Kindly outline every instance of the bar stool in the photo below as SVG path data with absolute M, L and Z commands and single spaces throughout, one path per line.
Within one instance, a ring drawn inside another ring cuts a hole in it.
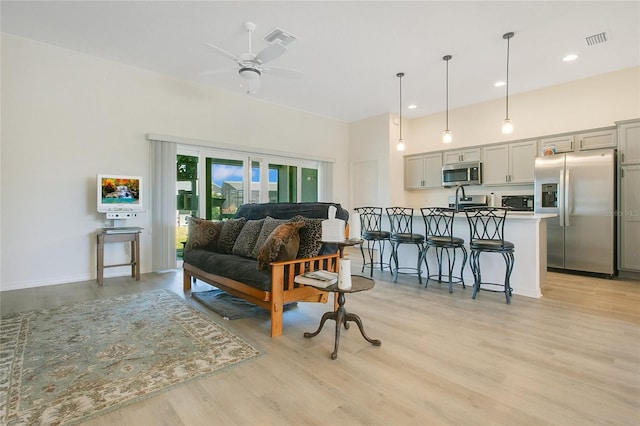
M 413 233 L 412 223 L 413 215 L 413 208 L 401 207 L 388 207 L 386 209 L 390 224 L 390 241 L 392 249 L 391 258 L 395 264 L 395 273 L 394 282 L 397 282 L 400 269 L 407 270 L 416 270 L 419 281 L 421 285 L 421 270 L 422 252 L 424 249 L 424 243 L 425 239 L 424 235 Z M 402 244 L 412 244 L 417 246 L 418 252 L 416 268 L 406 267 L 399 268 L 398 253 L 398 247 Z M 393 268 L 390 268 L 393 276 Z
M 504 225 L 509 208 L 493 207 L 469 207 L 464 209 L 470 228 L 470 263 L 474 277 L 474 284 L 472 298 L 475 299 L 479 290 L 496 291 L 504 291 L 507 305 L 509 304 L 512 291 L 510 284 L 510 278 L 514 263 L 514 243 L 504 240 Z M 501 254 L 506 264 L 504 283 L 482 283 L 480 263 L 480 255 L 484 252 Z M 503 290 L 495 290 L 488 288 L 480 288 L 484 285 L 503 287 Z
M 389 263 L 384 263 L 383 260 L 385 241 L 389 241 L 390 237 L 390 232 L 382 230 L 382 207 L 358 207 L 353 210 L 359 213 L 361 224 L 361 236 L 363 243 L 359 245 L 363 259 L 362 272 L 364 272 L 366 266 L 370 265 L 370 276 L 373 276 L 373 267 L 379 265 L 382 272 L 385 264 L 390 267 Z M 374 253 L 377 244 L 379 255 L 379 261 L 374 261 Z M 366 248 L 369 258 L 368 263 L 365 257 L 364 246 L 366 241 Z
M 453 236 L 454 217 L 456 210 L 452 208 L 432 207 L 434 208 L 421 208 L 421 211 L 425 225 L 426 235 L 426 242 L 422 257 L 427 269 L 427 279 L 426 288 L 430 279 L 441 283 L 443 282 L 442 263 L 446 252 L 448 267 L 448 273 L 447 277 L 449 294 L 453 292 L 453 283 L 461 283 L 464 289 L 465 287 L 463 272 L 468 256 L 467 250 L 464 246 L 465 241 L 461 238 Z M 438 267 L 438 274 L 430 274 L 427 258 L 427 253 L 432 246 L 435 250 Z M 459 276 L 453 276 L 455 266 L 457 249 L 462 250 L 463 258 Z

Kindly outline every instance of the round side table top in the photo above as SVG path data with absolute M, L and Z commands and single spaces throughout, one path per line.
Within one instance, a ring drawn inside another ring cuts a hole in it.
M 373 279 L 365 277 L 358 275 L 352 275 L 351 277 L 352 285 L 350 289 L 339 289 L 337 283 L 327 287 L 318 289 L 328 292 L 347 293 L 353 293 L 362 291 L 369 290 L 374 287 L 375 283 Z

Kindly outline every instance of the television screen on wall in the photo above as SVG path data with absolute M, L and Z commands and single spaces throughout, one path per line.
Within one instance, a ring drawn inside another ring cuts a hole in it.
M 99 174 L 97 177 L 97 208 L 98 212 L 104 213 L 116 211 L 144 211 L 144 190 L 142 176 L 129 176 L 114 174 Z

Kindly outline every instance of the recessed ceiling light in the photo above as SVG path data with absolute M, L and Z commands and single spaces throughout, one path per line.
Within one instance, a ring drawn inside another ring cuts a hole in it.
M 502 81 L 498 81 L 493 85 L 496 87 L 500 87 L 505 86 L 506 82 Z
M 408 104 L 408 109 L 416 109 L 417 107 L 417 105 L 413 104 L 409 105 Z
M 575 54 L 569 54 L 562 58 L 562 59 L 564 62 L 568 62 L 576 60 L 579 57 Z

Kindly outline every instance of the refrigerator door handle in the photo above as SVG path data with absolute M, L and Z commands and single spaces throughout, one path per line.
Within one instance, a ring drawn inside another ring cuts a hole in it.
M 559 226 L 564 227 L 565 225 L 564 217 L 565 213 L 565 197 L 564 174 L 564 170 L 560 170 L 559 183 L 558 194 L 557 205 L 558 203 Z
M 573 210 L 571 195 L 571 184 L 570 177 L 571 177 L 569 168 L 565 173 L 565 197 L 564 204 L 565 226 L 571 226 L 570 220 L 571 214 Z

